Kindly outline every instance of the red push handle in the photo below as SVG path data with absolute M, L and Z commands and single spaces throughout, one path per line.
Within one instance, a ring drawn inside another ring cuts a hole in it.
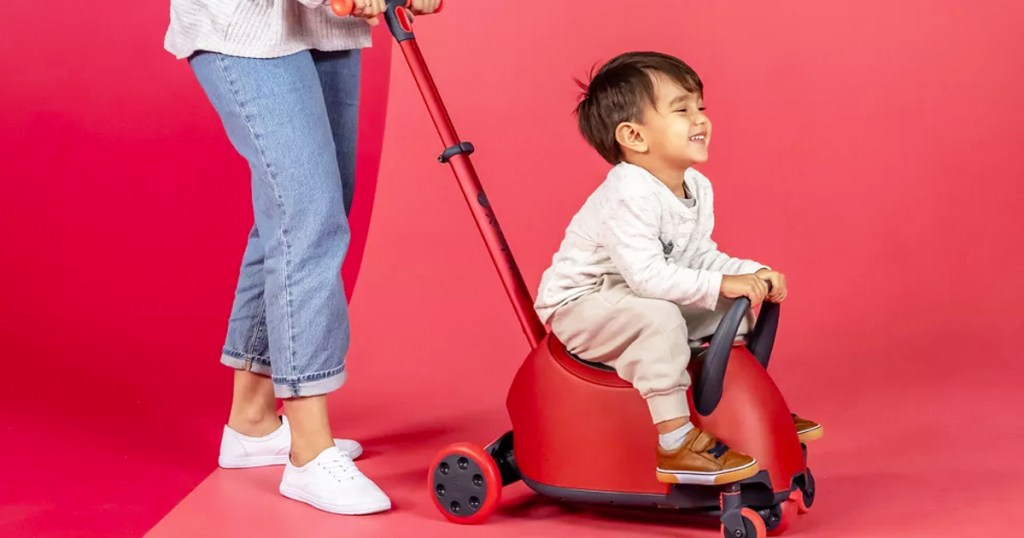
M 338 16 L 347 16 L 351 14 L 355 7 L 354 0 L 331 0 L 331 10 Z M 445 3 L 442 1 L 434 13 L 439 13 L 442 9 Z M 411 6 L 411 0 L 407 0 L 405 4 L 407 8 Z

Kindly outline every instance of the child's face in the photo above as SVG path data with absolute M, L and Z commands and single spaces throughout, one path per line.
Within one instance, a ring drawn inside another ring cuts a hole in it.
M 710 142 L 712 125 L 709 119 L 704 113 L 703 99 L 700 95 L 688 92 L 676 82 L 662 74 L 653 75 L 656 99 L 654 106 L 646 105 L 641 129 L 651 157 L 674 169 L 683 170 L 693 165 L 706 162 L 709 156 L 708 147 Z

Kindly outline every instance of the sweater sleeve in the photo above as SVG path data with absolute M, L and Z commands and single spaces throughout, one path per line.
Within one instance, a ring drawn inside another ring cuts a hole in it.
M 726 275 L 736 275 L 753 273 L 760 269 L 769 267 L 752 260 L 732 257 L 718 250 L 716 243 L 709 237 L 700 243 L 696 257 L 696 264 L 698 269 L 713 271 Z
M 600 212 L 600 240 L 608 251 L 610 258 L 634 293 L 642 297 L 666 300 L 682 305 L 690 305 L 711 309 L 716 307 L 721 284 L 721 274 L 713 271 L 687 268 L 669 262 L 665 257 L 659 235 L 661 207 L 654 193 L 621 193 L 604 202 Z

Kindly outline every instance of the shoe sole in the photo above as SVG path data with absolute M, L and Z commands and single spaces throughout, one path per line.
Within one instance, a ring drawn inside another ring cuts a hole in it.
M 305 495 L 302 491 L 282 485 L 279 488 L 280 494 L 291 499 L 308 504 L 323 511 L 335 514 L 344 515 L 366 515 L 386 511 L 390 509 L 391 505 L 390 501 L 383 503 L 368 503 L 349 505 L 336 505 L 328 503 L 324 503 Z
M 231 469 L 252 468 L 268 466 L 285 465 L 289 460 L 289 455 L 276 455 L 274 456 L 240 457 L 236 458 L 222 457 L 218 458 L 218 463 L 221 468 Z M 347 453 L 354 460 L 360 457 L 363 453 L 363 449 L 360 445 L 356 450 Z
M 817 440 L 823 437 L 824 433 L 824 428 L 820 425 L 805 431 L 798 433 L 798 438 L 801 443 L 805 443 Z
M 754 461 L 742 467 L 727 471 L 708 472 L 690 471 L 676 471 L 657 468 L 657 479 L 663 483 L 701 485 L 721 485 L 740 481 L 751 477 L 757 474 L 759 470 L 758 462 Z
M 288 461 L 288 455 L 281 456 L 267 456 L 245 457 L 234 458 L 222 457 L 218 458 L 218 463 L 221 468 L 232 469 L 251 468 L 268 466 L 285 465 Z

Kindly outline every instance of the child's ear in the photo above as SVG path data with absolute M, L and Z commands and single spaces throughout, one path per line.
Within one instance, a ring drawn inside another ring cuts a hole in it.
M 648 145 L 644 137 L 639 125 L 631 122 L 623 122 L 618 125 L 615 131 L 615 138 L 621 147 L 639 153 L 646 153 L 648 150 Z

